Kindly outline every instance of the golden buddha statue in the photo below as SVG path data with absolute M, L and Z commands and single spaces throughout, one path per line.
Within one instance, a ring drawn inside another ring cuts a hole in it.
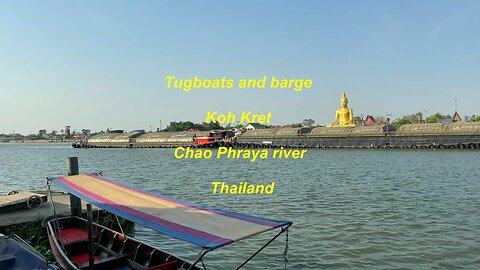
M 343 126 L 355 126 L 354 122 L 353 121 L 353 110 L 347 107 L 348 103 L 348 99 L 347 99 L 345 91 L 344 90 L 341 100 L 341 108 L 337 110 L 336 109 L 336 113 L 335 120 L 329 125 L 326 127 Z

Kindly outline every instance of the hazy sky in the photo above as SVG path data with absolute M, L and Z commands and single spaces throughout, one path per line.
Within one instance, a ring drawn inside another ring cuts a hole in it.
M 480 114 L 480 1 L 238 1 L 228 4 L 224 1 L 0 1 L 0 133 L 10 133 L 14 130 L 21 133 L 37 132 L 42 128 L 59 130 L 68 124 L 74 129 L 104 130 L 108 128 L 133 129 L 156 129 L 161 119 L 164 128 L 169 121 L 179 120 L 204 121 L 208 111 L 231 112 L 251 111 L 262 113 L 272 112 L 272 123 L 277 124 L 300 122 L 303 118 L 312 118 L 322 125 L 330 122 L 340 104 L 341 92 L 346 89 L 354 114 L 391 115 L 392 118 L 419 111 L 453 113 L 455 97 L 460 115 Z M 166 89 L 166 75 L 189 78 L 196 75 L 205 78 L 258 78 L 266 76 L 313 79 L 313 88 L 301 92 L 275 89 L 251 89 L 193 90 L 187 93 L 180 90 Z

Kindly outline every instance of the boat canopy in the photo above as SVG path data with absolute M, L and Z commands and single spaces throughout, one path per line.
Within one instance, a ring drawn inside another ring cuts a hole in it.
M 208 249 L 213 250 L 260 233 L 286 226 L 292 225 L 292 221 L 278 221 L 236 213 L 199 205 L 146 191 L 108 178 L 100 174 L 85 174 L 81 175 L 47 178 L 51 181 L 78 197 L 100 208 L 154 230 Z

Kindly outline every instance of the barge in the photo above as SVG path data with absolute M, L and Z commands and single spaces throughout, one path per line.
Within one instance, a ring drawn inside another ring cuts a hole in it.
M 290 127 L 248 130 L 237 136 L 232 136 L 233 132 L 221 131 L 154 132 L 141 134 L 135 133 L 102 133 L 94 135 L 81 142 L 74 143 L 72 147 L 87 148 L 168 148 L 182 146 L 186 147 L 199 148 L 226 146 L 241 148 L 375 148 L 402 148 L 407 149 L 414 148 L 445 149 L 480 149 L 480 122 L 454 122 L 452 123 L 413 124 L 404 125 L 397 129 L 391 125 L 353 126 L 320 127 L 310 128 L 306 127 L 296 128 Z

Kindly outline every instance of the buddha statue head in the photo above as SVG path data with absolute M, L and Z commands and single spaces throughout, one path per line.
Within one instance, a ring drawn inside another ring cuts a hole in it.
M 347 108 L 348 104 L 348 97 L 347 99 L 346 94 L 344 90 L 341 100 L 341 107 L 343 108 Z

